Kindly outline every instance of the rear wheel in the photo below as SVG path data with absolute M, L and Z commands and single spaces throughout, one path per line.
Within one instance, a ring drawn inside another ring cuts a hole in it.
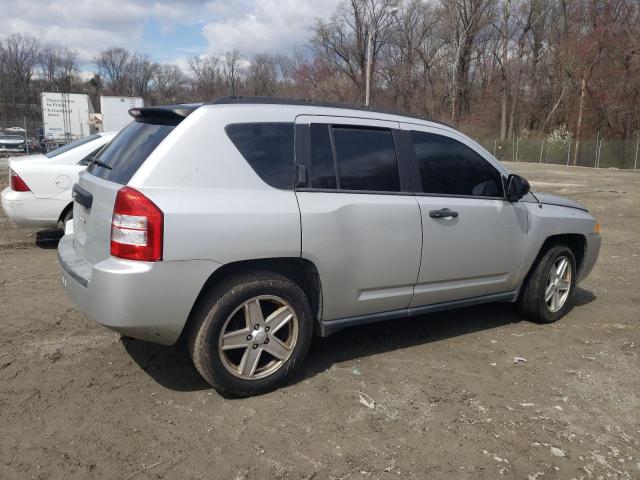
M 522 290 L 519 301 L 520 310 L 527 318 L 540 323 L 549 323 L 554 322 L 562 317 L 571 310 L 576 279 L 576 264 L 575 257 L 571 249 L 564 245 L 558 245 L 549 249 L 538 261 L 531 272 Z
M 232 277 L 210 290 L 201 300 L 192 314 L 188 345 L 190 354 L 198 371 L 215 389 L 243 396 L 259 394 L 270 390 L 282 384 L 306 355 L 312 337 L 313 321 L 308 300 L 302 290 L 293 282 L 284 276 L 270 272 L 256 272 Z

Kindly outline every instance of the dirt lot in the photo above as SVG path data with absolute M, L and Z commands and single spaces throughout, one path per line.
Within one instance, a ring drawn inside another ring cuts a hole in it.
M 604 244 L 597 267 L 578 292 L 577 307 L 558 324 L 541 326 L 522 320 L 510 305 L 498 304 L 349 329 L 325 339 L 315 339 L 303 369 L 287 387 L 261 397 L 246 399 L 222 398 L 200 379 L 181 347 L 167 348 L 121 338 L 80 315 L 62 291 L 54 244 L 48 235 L 11 226 L 0 212 L 0 478 L 135 479 L 167 478 L 246 479 L 279 478 L 303 479 L 430 478 L 471 479 L 640 478 L 640 173 L 517 164 L 509 166 L 532 181 L 534 188 L 572 197 L 586 204 L 604 225 Z M 372 410 L 359 402 L 360 391 L 377 402 Z M 6 183 L 6 169 L 0 168 L 1 183 Z M 514 357 L 524 357 L 526 362 L 514 363 Z

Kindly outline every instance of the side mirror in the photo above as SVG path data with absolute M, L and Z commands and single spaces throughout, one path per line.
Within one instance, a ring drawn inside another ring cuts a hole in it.
M 507 180 L 506 197 L 509 201 L 513 202 L 517 201 L 526 195 L 530 190 L 530 185 L 528 181 L 524 178 L 518 175 L 514 174 L 510 174 Z

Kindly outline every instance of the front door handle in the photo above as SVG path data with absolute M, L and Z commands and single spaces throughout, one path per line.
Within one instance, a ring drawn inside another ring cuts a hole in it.
M 455 218 L 459 216 L 458 212 L 454 211 L 451 210 L 447 208 L 444 208 L 440 210 L 431 210 L 428 215 L 432 218 Z

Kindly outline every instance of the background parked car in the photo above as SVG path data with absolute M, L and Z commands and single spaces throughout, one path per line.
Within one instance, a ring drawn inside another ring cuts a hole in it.
M 0 152 L 4 151 L 9 152 L 21 152 L 25 150 L 26 146 L 25 140 L 24 136 L 13 134 L 8 134 L 0 134 Z
M 72 205 L 71 188 L 77 181 L 78 175 L 90 162 L 95 154 L 100 150 L 114 137 L 116 133 L 100 133 L 77 140 L 46 154 L 38 154 L 8 159 L 10 184 L 1 194 L 2 207 L 13 222 L 21 226 L 31 226 L 54 227 L 72 218 Z

